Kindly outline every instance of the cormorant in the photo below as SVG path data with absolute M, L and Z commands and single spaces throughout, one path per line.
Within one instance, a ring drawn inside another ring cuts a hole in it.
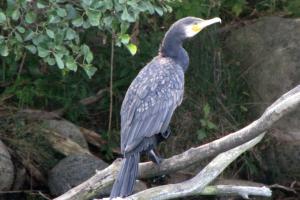
M 166 138 L 170 135 L 169 124 L 172 116 L 175 110 L 182 102 L 184 91 L 184 73 L 187 69 L 189 64 L 189 57 L 182 45 L 184 40 L 194 36 L 206 27 L 217 22 L 221 23 L 221 18 L 216 18 L 205 20 L 194 17 L 185 17 L 175 22 L 168 30 L 161 44 L 158 55 L 142 69 L 133 81 L 127 91 L 121 107 L 121 151 L 124 157 L 121 169 L 111 191 L 110 198 L 129 196 L 132 192 L 138 171 L 138 165 L 140 158 L 140 154 L 144 152 L 148 153 L 151 160 L 157 164 L 161 163 L 161 159 L 155 154 L 154 149 L 161 140 Z

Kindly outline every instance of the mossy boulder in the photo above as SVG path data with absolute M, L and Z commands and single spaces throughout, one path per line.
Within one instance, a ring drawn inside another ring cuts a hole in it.
M 246 79 L 251 90 L 252 101 L 255 105 L 250 110 L 254 119 L 262 114 L 267 107 L 279 97 L 300 83 L 300 19 L 292 19 L 277 17 L 265 17 L 255 21 L 247 22 L 245 26 L 232 30 L 227 37 L 225 43 L 225 47 L 227 55 L 227 62 L 233 63 L 244 70 L 240 77 Z M 290 181 L 300 179 L 300 108 L 294 112 L 286 116 L 273 126 L 268 135 L 271 144 L 264 150 L 264 164 L 266 165 L 273 181 Z
M 2 191 L 9 190 L 11 187 L 13 183 L 14 179 L 14 167 L 12 162 L 11 157 L 5 145 L 0 140 L 0 191 Z

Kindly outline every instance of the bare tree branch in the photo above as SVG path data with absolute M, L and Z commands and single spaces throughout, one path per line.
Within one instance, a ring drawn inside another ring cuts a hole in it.
M 283 116 L 286 115 L 297 108 L 300 103 L 300 85 L 299 85 L 278 99 L 275 103 L 268 107 L 261 117 L 242 129 L 212 142 L 203 145 L 196 148 L 192 148 L 180 154 L 164 160 L 159 166 L 149 162 L 139 164 L 139 178 L 145 178 L 165 174 L 172 173 L 178 170 L 180 170 L 192 165 L 209 157 L 215 156 L 222 152 L 227 151 L 244 143 L 256 137 L 267 130 Z M 85 182 L 72 189 L 55 200 L 74 199 L 81 200 L 91 198 L 113 183 L 120 166 L 120 160 L 114 162 L 114 163 Z
M 227 166 L 243 153 L 254 146 L 261 141 L 265 134 L 264 133 L 246 143 L 220 154 L 209 163 L 204 169 L 199 172 L 196 176 L 189 180 L 181 183 L 165 185 L 156 187 L 142 191 L 125 199 L 136 200 L 159 200 L 172 199 L 176 198 L 189 196 L 194 195 L 199 195 L 207 185 L 211 182 L 221 173 L 222 173 Z M 246 196 L 246 194 L 243 195 Z
M 237 195 L 242 197 L 245 199 L 249 199 L 249 196 L 254 196 L 271 197 L 272 193 L 272 192 L 268 187 L 264 186 L 260 187 L 248 186 L 244 186 L 226 185 L 217 185 L 213 186 L 209 186 L 205 187 L 201 193 L 199 194 L 203 195 L 207 195 L 226 196 L 237 196 Z
M 197 195 L 210 196 L 240 196 L 245 199 L 249 199 L 249 196 L 271 197 L 272 193 L 272 192 L 268 187 L 264 186 L 259 186 L 261 187 L 255 186 L 246 186 L 228 185 L 210 185 L 212 186 L 207 186 Z M 107 200 L 110 198 L 104 198 L 101 200 Z M 123 198 L 115 198 L 115 200 L 119 199 L 123 200 Z M 98 199 L 93 199 L 96 200 Z

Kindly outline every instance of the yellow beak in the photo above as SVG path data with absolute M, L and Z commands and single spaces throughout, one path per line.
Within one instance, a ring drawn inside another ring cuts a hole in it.
M 218 17 L 215 18 L 207 20 L 203 20 L 196 24 L 192 26 L 192 31 L 196 32 L 197 33 L 199 32 L 206 27 L 213 24 L 217 23 L 221 23 L 221 19 Z

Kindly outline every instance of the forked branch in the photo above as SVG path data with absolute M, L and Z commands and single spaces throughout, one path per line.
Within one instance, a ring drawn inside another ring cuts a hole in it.
M 196 148 L 192 148 L 180 154 L 164 160 L 159 166 L 156 165 L 151 162 L 141 163 L 139 166 L 139 178 L 146 178 L 171 173 L 183 169 L 207 158 L 215 156 L 245 143 L 256 137 L 267 130 L 283 116 L 286 115 L 297 108 L 300 103 L 300 85 L 299 85 L 282 96 L 274 103 L 268 107 L 261 117 L 247 126 L 222 138 Z M 96 173 L 95 175 L 85 182 L 72 189 L 56 199 L 57 200 L 64 200 L 68 199 L 77 200 L 82 200 L 92 198 L 108 187 L 112 184 L 116 176 L 120 166 L 120 161 L 116 161 L 111 165 L 102 171 Z

